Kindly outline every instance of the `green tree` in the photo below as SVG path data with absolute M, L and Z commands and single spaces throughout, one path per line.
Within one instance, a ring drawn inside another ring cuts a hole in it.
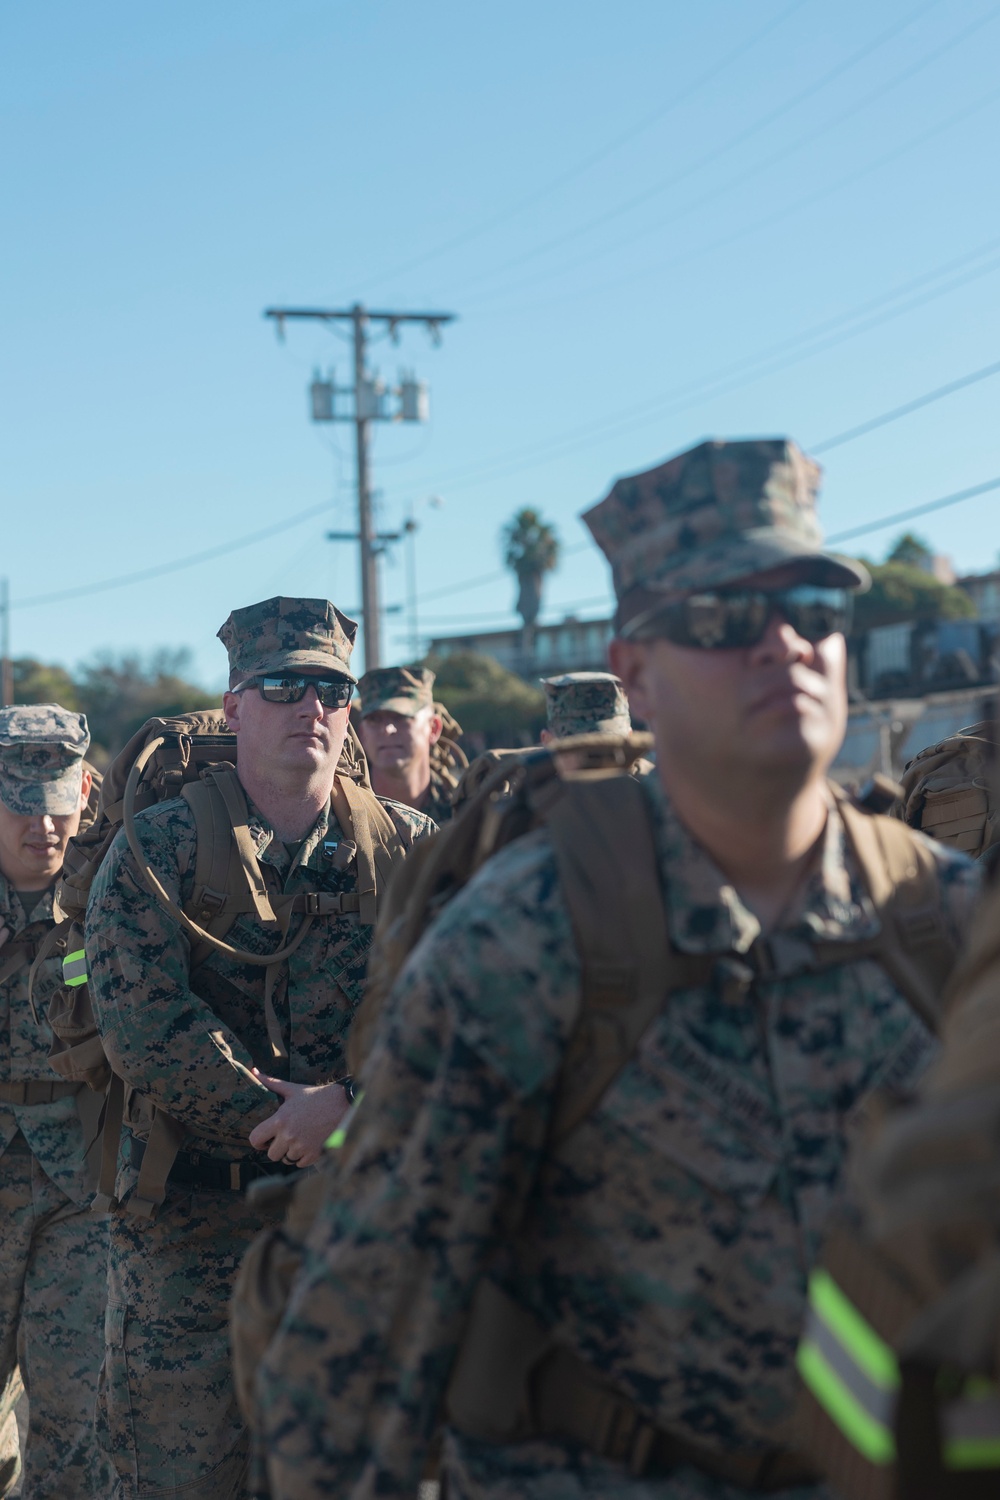
M 537 510 L 527 507 L 520 510 L 502 530 L 504 564 L 513 571 L 518 581 L 519 589 L 516 609 L 523 619 L 526 635 L 533 631 L 540 611 L 544 576 L 556 568 L 559 559 L 560 545 L 557 534 L 552 526 L 544 521 Z
M 463 726 L 463 731 L 480 747 L 528 745 L 536 742 L 545 720 L 545 702 L 543 693 L 503 667 L 491 657 L 471 651 L 459 652 L 442 657 L 429 657 L 425 663 L 436 673 L 435 694 Z
M 184 650 L 160 649 L 145 660 L 136 654 L 100 653 L 78 670 L 77 687 L 80 708 L 86 713 L 96 754 L 106 762 L 113 758 L 135 731 L 151 716 L 166 716 L 219 705 L 218 695 L 209 694 L 184 677 L 190 666 L 190 653 Z
M 20 704 L 55 703 L 71 711 L 80 711 L 80 706 L 78 689 L 69 672 L 61 667 L 43 663 L 33 658 L 22 658 L 13 660 L 13 676 L 14 702 Z
M 934 556 L 933 551 L 925 541 L 914 533 L 906 532 L 897 539 L 887 554 L 886 562 L 904 564 L 929 572 Z

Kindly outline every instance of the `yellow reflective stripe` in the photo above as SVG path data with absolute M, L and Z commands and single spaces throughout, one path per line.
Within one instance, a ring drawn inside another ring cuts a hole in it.
M 797 1367 L 804 1382 L 832 1421 L 838 1426 L 853 1447 L 874 1465 L 886 1466 L 895 1460 L 896 1448 L 893 1433 L 866 1411 L 813 1342 L 807 1339 L 799 1347 L 796 1358 Z
M 355 1097 L 353 1104 L 344 1116 L 338 1126 L 324 1143 L 327 1150 L 338 1150 L 342 1148 L 345 1141 L 348 1128 L 363 1098 L 363 1092 L 359 1092 Z
M 87 982 L 88 976 L 86 953 L 83 948 L 66 955 L 63 961 L 62 968 L 63 983 L 68 987 L 76 987 Z
M 836 1336 L 847 1352 L 872 1382 L 889 1391 L 899 1390 L 900 1380 L 897 1360 L 891 1347 L 881 1339 L 844 1294 L 830 1275 L 824 1269 L 817 1269 L 811 1274 L 809 1282 L 809 1304 Z

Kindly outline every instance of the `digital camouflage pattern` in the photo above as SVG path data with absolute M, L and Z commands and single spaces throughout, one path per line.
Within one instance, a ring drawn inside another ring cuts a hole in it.
M 377 711 L 390 711 L 413 717 L 424 708 L 434 708 L 433 687 L 436 674 L 428 668 L 416 667 L 389 667 L 374 669 L 365 674 L 358 685 L 362 717 Z
M 842 1187 L 846 1147 L 873 1088 L 915 1079 L 932 1055 L 933 1040 L 883 970 L 868 959 L 818 971 L 809 945 L 815 936 L 850 943 L 870 936 L 877 920 L 834 806 L 815 871 L 771 939 L 678 819 L 653 776 L 641 782 L 649 798 L 672 942 L 683 951 L 718 955 L 713 982 L 674 994 L 600 1104 L 550 1158 L 545 1145 L 557 1079 L 580 1000 L 579 963 L 548 834 L 538 829 L 500 851 L 446 907 L 412 954 L 392 992 L 363 1077 L 364 1093 L 334 1164 L 284 1325 L 263 1362 L 257 1390 L 273 1492 L 284 1500 L 321 1496 L 413 1495 L 475 1283 L 487 1273 L 554 1330 L 558 1341 L 600 1370 L 655 1423 L 705 1447 L 759 1452 L 785 1440 L 795 1394 L 794 1357 L 805 1305 L 805 1276 Z M 553 1441 L 492 1447 L 451 1433 L 444 1451 L 449 1500 L 734 1499 L 742 1492 L 689 1468 L 645 1480 Z M 964 857 L 934 845 L 947 924 L 960 934 L 977 890 L 978 872 Z M 827 1495 L 815 1486 L 788 1494 Z
M 96 1125 L 95 1111 L 86 1135 L 77 1097 L 69 1095 L 43 1104 L 0 1104 L 0 1388 L 4 1393 L 0 1414 L 16 1397 L 18 1360 L 31 1398 L 24 1493 L 36 1497 L 107 1497 L 109 1481 L 93 1437 L 93 1412 L 100 1361 L 109 1220 L 88 1212 L 94 1186 L 85 1156 Z M 21 964 L 0 983 L 0 1079 L 6 1082 L 64 1082 L 47 1062 L 51 1036 L 46 1017 L 49 997 L 61 981 L 61 952 L 42 960 L 35 975 L 34 995 L 39 1020 L 33 1016 L 28 997 L 29 947 L 24 947 Z M 45 891 L 28 914 L 7 880 L 0 874 L 0 928 L 7 931 L 0 949 L 0 967 L 19 945 L 35 945 L 48 935 L 53 923 L 52 891 Z M 74 808 L 80 791 L 78 772 Z
M 604 500 L 582 517 L 611 566 L 621 625 L 667 598 L 728 583 L 792 561 L 812 562 L 829 583 L 853 588 L 866 583 L 869 576 L 861 564 L 824 552 L 816 505 L 821 468 L 787 438 L 727 442 L 713 439 L 678 455 L 653 469 L 618 480 Z
M 55 952 L 40 962 L 34 978 L 33 998 L 38 1021 L 33 1014 L 27 993 L 31 948 L 26 947 L 20 967 L 0 983 L 0 1079 L 12 1082 L 44 1081 L 62 1086 L 64 1081 L 47 1060 L 52 1038 L 47 1019 L 49 999 L 62 985 L 62 952 Z M 6 1148 L 20 1132 L 56 1187 L 82 1209 L 89 1207 L 94 1185 L 86 1160 L 86 1143 L 76 1099 L 69 1096 L 48 1103 L 27 1105 L 0 1103 L 0 1150 Z M 30 914 L 26 914 L 10 883 L 0 874 L 0 927 L 8 930 L 0 950 L 0 967 L 10 944 L 37 945 L 47 936 L 53 925 L 52 890 L 42 892 Z
M 620 680 L 611 673 L 593 672 L 575 672 L 542 680 L 546 698 L 548 729 L 558 738 L 592 733 L 626 735 L 631 732 L 631 720 L 628 701 Z
M 33 1500 L 107 1500 L 110 1490 L 109 1470 L 95 1440 L 94 1420 L 104 1316 L 108 1218 L 90 1213 L 59 1190 L 22 1135 L 16 1135 L 0 1159 L 0 1390 L 0 1416 L 19 1394 L 18 1366 L 28 1395 L 29 1414 L 21 1492 Z
M 350 669 L 350 660 L 359 626 L 328 600 L 276 597 L 233 611 L 217 633 L 229 653 L 230 672 L 245 678 L 263 673 L 324 670 L 356 680 Z
M 275 1060 L 268 1037 L 264 1004 L 265 968 L 247 966 L 216 952 L 191 976 L 188 941 L 145 889 L 123 835 L 118 836 L 93 885 L 85 928 L 93 1000 L 108 1058 L 132 1088 L 126 1123 L 140 1139 L 147 1134 L 150 1102 L 186 1127 L 183 1150 L 228 1160 L 266 1160 L 246 1139 L 253 1127 L 274 1113 L 280 1100 L 238 1070 L 229 1059 L 305 1083 L 327 1083 L 345 1075 L 344 1049 L 353 1012 L 362 998 L 372 930 L 352 915 L 320 919 L 279 973 L 273 997 L 289 1058 Z M 104 1370 L 98 1408 L 101 1440 L 113 1457 L 122 1499 L 150 1495 L 223 1500 L 240 1495 L 249 1442 L 232 1393 L 226 1308 L 240 1257 L 267 1220 L 247 1207 L 240 1193 L 197 1191 L 168 1183 L 167 1200 L 152 1224 L 122 1212 L 112 1216 Z M 330 807 L 322 814 L 293 859 L 252 804 L 248 826 L 258 859 L 273 890 L 356 891 L 355 865 L 337 859 L 342 832 Z M 187 802 L 174 798 L 138 814 L 137 827 L 147 858 L 174 899 L 182 903 L 192 896 L 196 828 Z M 260 953 L 274 952 L 282 940 L 245 913 L 226 934 L 230 945 Z M 382 798 L 405 848 L 434 828 L 422 814 Z M 123 1160 L 116 1190 L 126 1200 L 138 1176 Z
M 84 756 L 91 742 L 85 715 L 67 711 L 54 703 L 0 709 L 0 800 L 13 813 L 23 816 L 46 814 L 57 816 L 70 815 L 78 810 Z

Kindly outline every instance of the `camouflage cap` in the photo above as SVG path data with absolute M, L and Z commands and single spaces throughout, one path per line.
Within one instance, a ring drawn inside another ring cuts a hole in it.
M 374 669 L 364 675 L 359 684 L 362 718 L 375 711 L 389 711 L 414 717 L 422 708 L 433 707 L 433 688 L 435 673 L 428 668 L 416 667 L 389 667 Z
M 714 589 L 791 562 L 810 564 L 811 581 L 837 587 L 865 588 L 871 580 L 858 562 L 824 551 L 816 507 L 821 468 L 787 438 L 734 441 L 708 440 L 651 470 L 618 480 L 604 500 L 582 516 L 612 567 L 619 632 L 651 617 L 664 602 L 698 590 Z
M 275 597 L 268 600 L 233 611 L 217 633 L 229 653 L 230 672 L 245 678 L 271 672 L 298 670 L 328 671 L 357 682 L 350 670 L 350 659 L 357 633 L 358 625 L 325 599 Z
M 580 734 L 628 734 L 632 728 L 628 703 L 621 681 L 611 673 L 593 672 L 578 672 L 542 679 L 546 697 L 548 728 L 557 739 Z
M 9 811 L 24 816 L 43 814 L 66 816 L 78 811 L 84 758 L 90 743 L 90 736 L 85 716 L 65 709 L 54 703 L 11 707 L 0 710 L 0 800 Z

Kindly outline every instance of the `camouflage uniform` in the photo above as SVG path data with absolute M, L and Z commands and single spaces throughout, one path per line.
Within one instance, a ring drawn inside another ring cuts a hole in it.
M 377 711 L 389 711 L 412 717 L 425 708 L 440 711 L 433 697 L 434 672 L 426 667 L 389 667 L 374 669 L 363 676 L 358 689 L 361 700 L 361 719 Z M 431 746 L 430 783 L 421 802 L 420 810 L 439 825 L 449 821 L 453 814 L 452 797 L 458 780 L 435 753 L 438 747 Z M 456 732 L 461 733 L 460 727 L 455 725 Z
M 261 1367 L 257 1392 L 274 1493 L 283 1499 L 413 1494 L 478 1281 L 491 1278 L 660 1431 L 703 1454 L 757 1456 L 786 1445 L 795 1391 L 794 1359 L 809 1267 L 842 1186 L 847 1141 L 875 1087 L 915 1079 L 931 1057 L 933 1039 L 885 971 L 868 958 L 820 968 L 812 943 L 862 941 L 879 925 L 834 801 L 812 871 L 770 934 L 691 835 L 654 776 L 643 779 L 670 939 L 680 952 L 715 956 L 711 979 L 673 993 L 597 1106 L 554 1151 L 547 1143 L 559 1076 L 581 1003 L 581 965 L 548 831 L 538 828 L 499 851 L 451 901 L 416 947 L 393 989 L 364 1074 L 364 1097 L 348 1127 L 284 1322 Z M 731 505 L 730 542 L 746 575 L 753 557 L 743 533 L 763 527 L 761 568 L 781 554 L 808 557 L 834 577 L 851 567 L 817 553 L 801 455 L 779 444 L 746 444 L 747 453 L 690 454 L 661 489 L 660 514 L 647 518 L 647 568 L 693 568 L 695 543 L 676 515 L 701 500 L 710 537 Z M 443 1458 L 449 1500 L 735 1500 L 747 1490 L 687 1461 L 634 1478 L 625 1465 L 552 1437 L 488 1442 L 449 1428 Z M 957 942 L 977 889 L 977 872 L 962 855 L 933 846 L 945 918 Z M 708 578 L 728 566 L 717 542 L 700 561 Z M 828 1491 L 805 1481 L 785 1494 L 817 1500 Z
M 41 962 L 32 988 L 37 1021 L 27 997 L 31 950 L 47 936 L 53 924 L 52 890 L 43 891 L 27 913 L 9 880 L 0 874 L 0 923 L 9 933 L 0 950 L 0 973 L 11 965 L 0 984 L 3 1021 L 0 1031 L 0 1270 L 0 1380 L 5 1388 L 0 1410 L 5 1417 L 20 1393 L 19 1365 L 31 1407 L 22 1484 L 26 1498 L 107 1496 L 108 1474 L 93 1437 L 93 1413 L 100 1357 L 108 1231 L 108 1218 L 88 1212 L 94 1185 L 86 1154 L 98 1122 L 93 1110 L 86 1133 L 79 1109 L 92 1102 L 65 1083 L 47 1062 L 51 1036 L 45 1017 L 49 995 L 61 981 L 61 954 L 53 954 Z M 90 741 L 84 717 L 51 704 L 0 710 L 0 798 L 13 813 L 69 815 L 78 809 L 83 758 Z M 15 1102 L 20 1092 L 54 1095 L 48 1102 Z
M 118 838 L 95 880 L 88 908 L 87 945 L 93 998 L 107 1054 L 115 1070 L 134 1088 L 116 1189 L 125 1209 L 112 1217 L 104 1364 L 98 1410 L 98 1434 L 117 1471 L 116 1495 L 226 1499 L 242 1495 L 250 1444 L 234 1398 L 229 1356 L 228 1303 L 239 1259 L 268 1218 L 221 1182 L 208 1185 L 215 1161 L 228 1182 L 241 1163 L 252 1163 L 265 1175 L 283 1170 L 247 1143 L 249 1131 L 274 1113 L 280 1101 L 228 1060 L 307 1083 L 327 1083 L 345 1075 L 344 1048 L 353 1012 L 362 998 L 372 930 L 352 914 L 318 921 L 279 973 L 273 999 L 289 1056 L 275 1060 L 264 1017 L 265 970 L 215 952 L 191 973 L 188 940 L 145 888 L 124 837 Z M 222 632 L 236 673 L 307 669 L 346 672 L 350 649 L 345 620 L 324 601 L 276 601 L 231 615 Z M 342 833 L 331 806 L 323 811 L 294 858 L 251 803 L 248 826 L 257 858 L 278 891 L 356 891 L 355 862 L 339 869 L 335 856 Z M 171 895 L 182 903 L 192 897 L 196 828 L 187 802 L 176 798 L 149 809 L 136 818 L 143 850 Z M 168 1182 L 166 1199 L 153 1221 L 130 1214 L 150 1102 L 184 1126 L 182 1152 Z M 226 935 L 229 944 L 258 953 L 274 952 L 281 941 L 252 915 L 242 915 Z M 434 826 L 409 808 L 383 800 L 405 849 Z
M 612 673 L 578 672 L 542 679 L 546 697 L 547 727 L 556 738 L 588 734 L 627 735 L 631 730 L 631 720 L 628 703 L 622 684 Z

